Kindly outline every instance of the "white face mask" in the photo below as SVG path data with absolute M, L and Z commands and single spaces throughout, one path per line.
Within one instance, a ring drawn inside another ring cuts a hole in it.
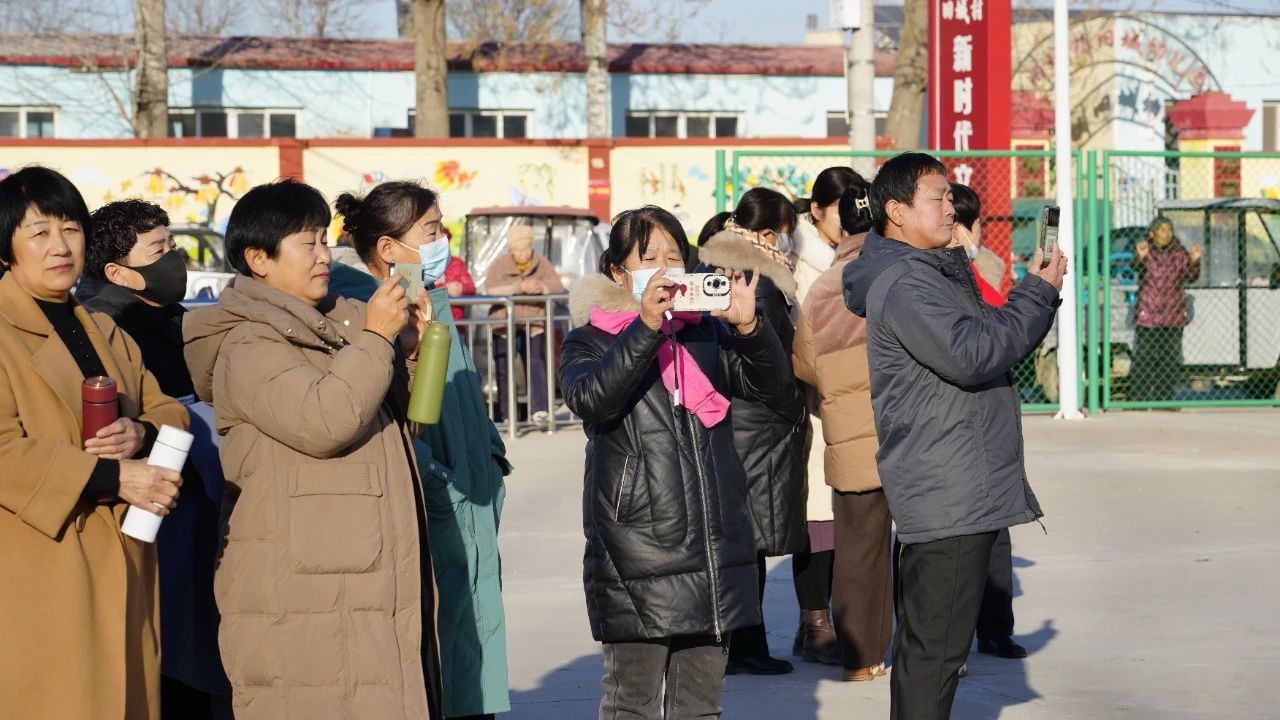
M 625 271 L 631 276 L 632 282 L 632 290 L 633 298 L 640 303 L 644 291 L 655 274 L 664 268 L 658 267 L 656 268 L 645 268 L 632 271 Z M 676 273 L 683 273 L 685 269 L 681 266 L 667 266 L 668 275 Z

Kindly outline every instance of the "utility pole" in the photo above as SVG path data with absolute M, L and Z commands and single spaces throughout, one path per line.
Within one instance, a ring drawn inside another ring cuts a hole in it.
M 870 152 L 876 149 L 874 102 L 874 77 L 875 45 L 874 0 L 835 0 L 839 7 L 838 27 L 850 31 L 850 41 L 845 46 L 845 70 L 847 85 L 847 117 L 850 129 L 849 142 L 852 152 Z M 875 166 L 874 158 L 866 156 L 852 158 L 851 166 L 868 179 L 874 174 Z
M 1062 254 L 1074 261 L 1075 253 L 1072 146 L 1070 64 L 1068 37 L 1069 33 L 1068 0 L 1055 0 L 1054 9 L 1055 136 L 1054 141 L 1056 159 L 1057 201 L 1060 211 L 1058 242 Z M 1057 355 L 1059 374 L 1059 419 L 1078 420 L 1082 418 L 1079 408 L 1080 375 L 1079 346 L 1076 321 L 1075 273 L 1082 271 L 1077 267 L 1071 267 L 1060 295 L 1061 303 L 1057 319 L 1058 342 Z

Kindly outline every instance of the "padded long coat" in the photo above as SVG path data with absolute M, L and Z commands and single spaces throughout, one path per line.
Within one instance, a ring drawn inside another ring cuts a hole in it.
M 395 350 L 384 338 L 363 330 L 365 304 L 331 297 L 317 309 L 251 278 L 238 277 L 216 306 L 188 313 L 184 326 L 185 352 L 198 396 L 214 406 L 227 485 L 222 520 L 225 544 L 215 576 L 215 594 L 222 617 L 220 644 L 237 720 L 413 719 L 440 717 L 439 657 L 434 628 L 435 604 L 421 487 L 411 460 L 408 437 L 402 423 L 408 376 L 396 370 Z

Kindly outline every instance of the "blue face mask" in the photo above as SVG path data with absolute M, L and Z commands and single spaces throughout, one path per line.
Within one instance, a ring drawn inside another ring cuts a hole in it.
M 420 246 L 417 250 L 422 268 L 422 274 L 424 286 L 430 289 L 443 277 L 451 256 L 451 249 L 449 241 L 443 237 L 430 243 Z M 413 250 L 402 243 L 398 243 L 407 249 Z
M 644 291 L 653 277 L 664 268 L 651 268 L 639 269 L 635 271 L 625 271 L 632 276 L 632 289 L 633 297 L 637 302 L 641 301 Z M 685 269 L 681 266 L 668 266 L 668 275 L 683 273 Z
M 788 256 L 792 255 L 795 251 L 796 246 L 794 234 L 790 233 L 779 233 L 777 239 L 776 249 L 781 253 Z

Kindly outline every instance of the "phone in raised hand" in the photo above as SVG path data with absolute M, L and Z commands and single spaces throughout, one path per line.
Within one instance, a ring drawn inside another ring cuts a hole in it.
M 701 312 L 724 311 L 729 309 L 732 297 L 732 284 L 730 278 L 716 273 L 674 273 L 666 277 L 675 283 L 672 309 L 676 312 Z
M 406 292 L 407 296 L 411 301 L 419 296 L 424 289 L 423 266 L 419 263 L 391 263 L 389 270 L 392 277 L 399 276 L 399 282 Z
M 1042 255 L 1041 268 L 1045 268 L 1050 264 L 1053 253 L 1058 244 L 1058 238 L 1060 214 L 1060 207 L 1052 205 L 1043 208 L 1040 225 L 1039 246 Z

